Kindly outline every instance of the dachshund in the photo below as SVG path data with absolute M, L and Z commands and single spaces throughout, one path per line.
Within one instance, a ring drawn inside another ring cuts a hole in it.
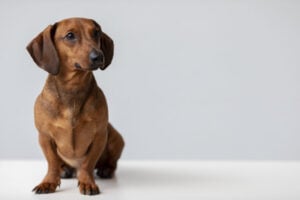
M 40 95 L 37 97 L 34 108 L 34 121 L 39 134 L 39 143 L 46 158 L 48 165 L 48 170 L 46 175 L 40 184 L 35 187 L 32 191 L 38 194 L 55 192 L 56 188 L 60 185 L 60 178 L 72 178 L 76 173 L 78 181 L 78 186 L 81 194 L 88 195 L 95 195 L 101 193 L 94 179 L 94 169 L 100 178 L 109 178 L 113 177 L 117 166 L 117 162 L 121 155 L 124 145 L 124 140 L 117 130 L 108 122 L 108 109 L 106 100 L 104 94 L 98 86 L 92 71 L 99 69 L 104 70 L 111 64 L 114 52 L 114 45 L 113 41 L 107 34 L 103 32 L 99 24 L 92 19 L 78 18 L 69 18 L 48 26 L 29 43 L 27 49 L 34 62 L 49 74 Z

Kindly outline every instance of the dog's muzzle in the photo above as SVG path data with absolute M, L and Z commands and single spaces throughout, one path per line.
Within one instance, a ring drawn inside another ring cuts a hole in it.
M 92 50 L 89 55 L 89 58 L 91 63 L 91 67 L 92 69 L 96 69 L 100 67 L 100 68 L 104 66 L 104 64 L 105 60 L 104 55 L 102 51 L 99 51 L 95 49 L 92 49 Z

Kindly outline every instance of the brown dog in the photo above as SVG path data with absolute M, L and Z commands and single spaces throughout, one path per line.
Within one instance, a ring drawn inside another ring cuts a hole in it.
M 48 171 L 42 182 L 33 189 L 37 194 L 54 192 L 60 184 L 60 177 L 68 178 L 73 176 L 73 172 L 77 172 L 78 183 L 81 194 L 93 195 L 99 194 L 99 190 L 96 184 L 93 176 L 93 172 L 96 167 L 97 175 L 103 178 L 108 178 L 112 177 L 117 166 L 117 161 L 121 154 L 124 144 L 122 137 L 108 122 L 108 113 L 107 104 L 103 93 L 98 86 L 93 75 L 92 71 L 99 68 L 103 70 L 111 63 L 113 56 L 113 42 L 109 36 L 102 32 L 101 27 L 93 20 L 81 18 L 71 18 L 59 22 L 49 26 L 35 38 L 31 41 L 27 48 L 31 56 L 37 65 L 50 73 L 44 87 L 35 104 L 35 124 L 39 133 L 39 143 L 48 162 Z

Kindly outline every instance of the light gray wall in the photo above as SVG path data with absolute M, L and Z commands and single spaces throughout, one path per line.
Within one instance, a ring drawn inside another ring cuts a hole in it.
M 300 1 L 157 1 L 63 1 L 31 1 L 1 0 L 0 5 L 0 58 L 1 62 L 0 85 L 1 95 L 0 102 L 0 158 L 43 158 L 37 140 L 37 134 L 33 122 L 33 104 L 44 83 L 47 74 L 35 66 L 25 49 L 30 40 L 48 25 L 64 18 L 75 16 L 93 18 L 101 24 L 104 31 L 115 40 L 115 57 L 112 65 L 105 71 L 95 71 L 96 77 L 108 100 L 110 112 L 110 120 L 123 135 L 127 143 L 123 159 L 300 159 L 300 54 Z

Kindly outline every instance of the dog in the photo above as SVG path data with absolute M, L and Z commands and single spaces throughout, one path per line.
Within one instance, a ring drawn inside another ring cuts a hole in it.
M 35 103 L 34 110 L 35 125 L 39 134 L 39 142 L 48 163 L 48 171 L 42 182 L 32 190 L 38 194 L 55 192 L 57 186 L 60 186 L 60 179 L 73 177 L 76 171 L 80 193 L 86 195 L 95 195 L 101 193 L 94 179 L 94 169 L 100 178 L 109 178 L 113 177 L 115 171 L 124 146 L 124 140 L 117 130 L 108 122 L 108 112 L 107 103 L 104 94 L 98 86 L 92 72 L 98 69 L 104 70 L 111 64 L 114 52 L 114 45 L 113 41 L 107 34 L 103 32 L 99 24 L 92 19 L 78 18 L 69 18 L 48 26 L 29 43 L 27 49 L 34 62 L 41 68 L 49 73 L 45 84 Z

